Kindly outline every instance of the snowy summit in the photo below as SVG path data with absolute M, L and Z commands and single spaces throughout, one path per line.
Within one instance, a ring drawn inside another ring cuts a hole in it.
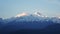
M 19 17 L 29 15 L 26 13 L 22 13 L 17 15 L 14 17 Z

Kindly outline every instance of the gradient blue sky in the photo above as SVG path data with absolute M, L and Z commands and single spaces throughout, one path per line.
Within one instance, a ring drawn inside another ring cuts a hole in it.
M 44 15 L 51 16 L 60 16 L 60 0 L 0 0 L 0 17 L 5 18 L 13 17 L 14 16 L 20 13 L 25 12 L 33 13 L 34 11 L 38 11 Z

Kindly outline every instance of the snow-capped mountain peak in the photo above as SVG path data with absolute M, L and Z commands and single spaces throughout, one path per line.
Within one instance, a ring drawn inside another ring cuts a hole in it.
M 24 12 L 22 13 L 21 13 L 15 16 L 15 17 L 19 17 L 30 16 L 30 15 L 38 17 L 49 17 L 47 16 L 42 15 L 40 12 L 35 12 L 31 14 Z
M 14 17 L 19 17 L 29 15 L 26 13 L 22 13 L 17 15 Z
M 43 15 L 39 12 L 35 12 L 34 15 L 41 17 L 49 17 L 44 15 Z
M 43 15 L 39 12 L 35 12 L 34 15 L 40 16 Z

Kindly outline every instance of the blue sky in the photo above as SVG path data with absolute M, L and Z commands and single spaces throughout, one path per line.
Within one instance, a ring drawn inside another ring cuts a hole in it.
M 0 0 L 0 17 L 5 18 L 13 17 L 14 16 L 20 13 L 25 12 L 33 13 L 34 11 L 38 11 L 44 15 L 51 16 L 60 16 L 60 0 Z

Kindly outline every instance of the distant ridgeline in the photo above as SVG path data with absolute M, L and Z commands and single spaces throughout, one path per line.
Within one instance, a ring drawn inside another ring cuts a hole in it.
M 43 33 L 43 32 L 45 33 L 52 32 L 56 32 L 54 33 L 59 32 L 60 32 L 60 18 L 56 17 L 43 17 L 35 15 L 26 15 L 28 16 L 15 17 L 10 18 L 8 19 L 4 19 L 0 18 L 0 33 L 3 34 L 16 34 L 21 33 L 19 34 L 23 33 L 23 34 L 27 33 L 30 34 L 28 33 L 32 34 Z

